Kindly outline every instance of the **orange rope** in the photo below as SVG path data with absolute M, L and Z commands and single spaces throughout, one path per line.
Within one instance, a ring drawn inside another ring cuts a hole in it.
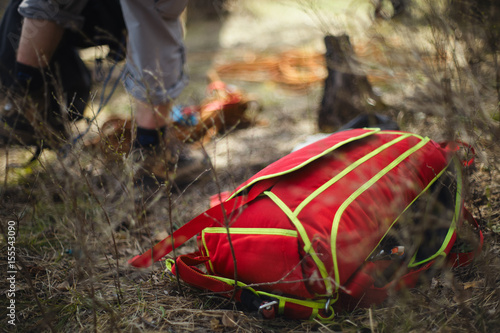
M 321 84 L 327 76 L 326 64 L 324 54 L 299 50 L 291 50 L 275 55 L 263 55 L 249 54 L 240 61 L 215 66 L 216 73 L 222 78 L 256 82 L 272 81 L 290 89 L 302 90 L 316 84 Z M 369 63 L 377 64 L 376 68 L 371 68 L 365 72 L 371 84 L 382 84 L 408 77 L 403 67 L 394 72 L 394 65 L 387 56 L 387 48 L 398 49 L 401 42 L 397 39 L 387 39 L 378 44 L 370 41 L 353 46 L 355 53 L 359 59 L 366 59 Z M 436 64 L 441 58 L 434 56 L 429 55 L 421 57 L 423 64 L 428 65 Z
M 257 55 L 248 60 L 216 66 L 215 70 L 221 77 L 237 79 L 256 82 L 271 81 L 296 89 L 304 89 L 311 85 L 321 82 L 326 78 L 327 74 L 324 57 L 322 54 L 316 54 L 309 52 L 295 50 L 284 52 L 278 55 L 262 56 Z

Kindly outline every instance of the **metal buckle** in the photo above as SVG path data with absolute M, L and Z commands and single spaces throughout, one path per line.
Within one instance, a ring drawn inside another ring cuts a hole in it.
M 328 314 L 330 311 L 329 307 L 330 309 L 331 298 L 328 298 L 325 304 L 325 308 L 324 309 L 326 314 Z
M 263 302 L 262 305 L 259 306 L 258 313 L 260 313 L 264 310 L 271 310 L 273 306 L 278 304 L 278 301 L 271 301 L 269 302 Z
M 259 307 L 258 312 L 259 315 L 266 319 L 272 319 L 276 317 L 276 310 L 274 306 L 280 303 L 277 301 L 267 301 L 269 302 L 264 301 Z

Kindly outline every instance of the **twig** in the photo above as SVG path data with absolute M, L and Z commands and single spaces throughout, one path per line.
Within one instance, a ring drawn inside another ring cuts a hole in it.
M 229 301 L 233 301 L 237 291 L 238 286 L 237 263 L 234 248 L 233 246 L 229 229 L 229 221 L 226 210 L 222 203 L 220 206 L 222 210 L 224 221 L 224 227 L 225 227 L 229 245 L 232 257 L 234 270 L 234 287 L 233 292 Z M 202 142 L 200 142 L 202 151 L 207 158 L 210 165 L 214 179 L 215 185 L 217 186 L 218 196 L 219 201 L 222 202 L 221 192 L 222 192 L 215 168 L 215 167 L 208 155 L 208 154 Z
M 175 241 L 173 236 L 174 232 L 173 224 L 172 209 L 172 195 L 171 193 L 172 183 L 170 180 L 168 183 L 169 185 L 167 190 L 168 196 L 168 203 L 169 207 L 168 211 L 169 217 L 169 223 L 171 239 L 172 250 L 174 258 L 174 262 L 176 262 L 177 257 L 176 252 Z M 177 268 L 176 271 L 175 275 L 179 291 L 184 297 L 184 292 L 183 290 Z M 168 178 L 168 174 L 167 172 L 167 176 Z
M 376 332 L 375 331 L 374 326 L 372 313 L 372 309 L 370 307 L 369 309 L 369 315 L 370 329 L 372 333 Z
M 88 186 L 89 192 L 96 202 L 102 211 L 110 228 L 111 236 L 116 257 L 116 271 L 117 275 L 115 281 L 117 289 L 117 300 L 120 305 L 122 301 L 122 295 L 120 282 L 119 278 L 120 274 L 119 259 L 119 254 L 111 222 L 109 215 L 98 198 L 89 182 L 88 177 L 84 176 L 85 180 Z M 81 170 L 83 170 L 81 166 L 79 159 L 78 164 Z M 107 260 L 107 255 L 106 258 Z

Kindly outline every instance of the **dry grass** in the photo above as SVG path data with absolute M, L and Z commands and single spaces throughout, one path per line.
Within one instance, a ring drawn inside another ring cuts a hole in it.
M 417 1 L 408 16 L 372 25 L 371 32 L 352 40 L 362 65 L 369 69 L 373 83 L 396 114 L 403 129 L 419 132 L 434 139 L 462 139 L 474 145 L 478 153 L 475 168 L 468 173 L 467 206 L 478 220 L 485 237 L 484 251 L 470 267 L 440 270 L 432 277 L 427 277 L 419 287 L 393 296 L 381 306 L 338 314 L 333 323 L 301 322 L 280 319 L 264 320 L 226 300 L 179 285 L 157 264 L 150 270 L 136 270 L 127 265 L 126 260 L 142 251 L 207 208 L 209 196 L 220 190 L 230 190 L 265 165 L 284 155 L 306 134 L 315 132 L 316 109 L 322 87 L 309 88 L 306 95 L 286 92 L 275 86 L 253 84 L 244 87 L 261 97 L 268 126 L 229 132 L 215 139 L 206 147 L 216 167 L 218 184 L 209 173 L 185 188 L 160 187 L 147 192 L 133 186 L 130 159 L 124 158 L 118 163 L 107 163 L 105 156 L 76 147 L 63 160 L 48 151 L 31 168 L 3 170 L 0 191 L 0 221 L 4 227 L 9 220 L 17 221 L 16 256 L 19 269 L 16 282 L 17 332 L 65 331 L 178 332 L 330 332 L 428 332 L 491 332 L 500 326 L 500 174 L 498 169 L 499 145 L 499 97 L 495 81 L 499 53 L 491 53 L 481 39 L 458 38 L 453 21 L 430 1 Z M 23 158 L 24 151 L 15 147 L 1 152 L 9 153 L 10 161 Z M 0 244 L 1 270 L 6 271 L 6 245 L 3 239 Z M 11 329 L 4 324 L 6 313 L 3 294 L 0 309 L 1 329 L 7 331 Z M 472 65 L 467 63 L 468 51 L 482 56 Z M 192 240 L 180 251 L 187 252 L 195 248 Z M 475 37 L 484 37 L 476 26 Z

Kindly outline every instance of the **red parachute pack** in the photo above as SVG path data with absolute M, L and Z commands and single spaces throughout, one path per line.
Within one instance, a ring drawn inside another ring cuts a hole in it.
M 334 319 L 334 311 L 380 303 L 387 298 L 388 291 L 414 286 L 420 274 L 436 263 L 466 264 L 482 249 L 482 235 L 474 219 L 463 207 L 461 162 L 449 147 L 412 133 L 365 128 L 338 132 L 292 153 L 271 164 L 242 184 L 226 199 L 189 222 L 145 253 L 128 261 L 135 267 L 146 267 L 168 254 L 194 236 L 198 234 L 199 251 L 167 260 L 167 267 L 189 285 L 233 298 L 266 317 L 281 315 L 295 319 L 317 319 L 326 321 Z M 457 229 L 474 229 L 475 240 L 465 253 L 457 253 Z M 204 264 L 206 272 L 197 267 Z

